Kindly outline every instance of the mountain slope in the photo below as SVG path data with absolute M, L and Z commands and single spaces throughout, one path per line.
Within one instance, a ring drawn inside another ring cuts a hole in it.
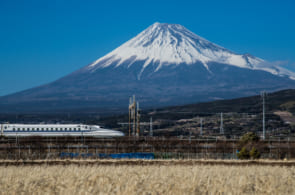
M 195 136 L 199 136 L 200 118 L 203 118 L 203 126 L 204 134 L 211 134 L 219 135 L 220 119 L 220 113 L 223 112 L 225 134 L 229 136 L 238 135 L 242 135 L 250 131 L 253 131 L 260 134 L 262 129 L 262 99 L 260 95 L 253 96 L 227 100 L 222 100 L 200 103 L 178 106 L 167 107 L 149 110 L 143 110 L 141 113 L 141 121 L 149 121 L 151 116 L 154 124 L 154 135 L 164 135 L 168 136 L 185 135 L 189 135 L 190 130 Z M 273 136 L 279 136 L 283 137 L 291 135 L 290 132 L 294 134 L 295 128 L 294 124 L 295 118 L 295 89 L 291 90 L 284 90 L 267 94 L 265 98 L 266 126 L 267 134 Z M 115 116 L 105 117 L 99 120 L 101 124 L 122 130 L 128 134 L 128 126 L 123 127 L 118 124 L 128 121 L 128 113 Z M 145 128 L 145 135 L 149 135 L 148 128 Z M 289 117 L 285 117 L 287 113 Z
M 149 110 L 142 110 L 141 115 L 141 121 L 144 122 L 150 121 L 151 116 L 154 123 L 154 135 L 164 135 L 168 136 L 185 135 L 189 135 L 189 130 L 194 130 L 192 135 L 199 136 L 200 118 L 203 117 L 203 123 L 204 135 L 211 133 L 218 135 L 220 124 L 220 113 L 223 112 L 225 133 L 230 136 L 237 135 L 242 135 L 250 130 L 260 134 L 262 129 L 262 99 L 260 95 L 253 96 L 227 100 L 221 100 L 203 103 L 192 104 L 180 106 L 167 107 Z M 267 94 L 265 99 L 266 123 L 267 134 L 272 136 L 277 135 L 281 137 L 287 136 L 291 136 L 290 132 L 294 134 L 295 130 L 293 121 L 295 121 L 295 89 L 291 90 L 285 90 Z M 16 123 L 28 123 L 44 121 L 47 122 L 60 122 L 75 123 L 98 124 L 106 127 L 120 130 L 128 134 L 128 126 L 123 127 L 118 123 L 124 123 L 128 121 L 128 111 L 126 106 L 123 114 L 98 118 L 95 109 L 90 113 L 85 114 L 82 109 L 78 112 L 68 115 L 68 113 L 62 114 L 39 114 L 17 115 L 13 114 L 9 115 L 4 115 L 0 114 L 0 120 L 4 121 L 8 121 Z M 145 128 L 143 126 L 141 130 L 145 130 L 145 135 L 149 134 L 149 127 Z
M 258 94 L 262 90 L 272 91 L 295 87 L 294 73 L 248 54 L 242 55 L 237 54 L 197 36 L 182 26 L 174 24 L 163 24 L 155 23 L 137 36 L 103 57 L 75 72 L 49 84 L 0 98 L 0 108 L 2 112 L 69 112 L 83 108 L 90 110 L 96 108 L 103 113 L 125 110 L 128 103 L 129 96 L 135 94 L 143 107 L 154 107 L 170 105 L 177 105 L 196 102 L 239 97 Z

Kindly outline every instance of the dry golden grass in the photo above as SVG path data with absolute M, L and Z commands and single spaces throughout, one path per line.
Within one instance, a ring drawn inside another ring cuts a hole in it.
M 60 165 L 47 166 L 45 165 L 37 166 L 0 166 L 0 194 L 102 194 L 207 194 L 295 194 L 295 167 L 265 166 L 241 166 L 207 165 L 153 165 L 141 166 L 119 165 L 115 166 L 99 165 L 89 165 L 85 166 L 73 165 L 64 166 Z

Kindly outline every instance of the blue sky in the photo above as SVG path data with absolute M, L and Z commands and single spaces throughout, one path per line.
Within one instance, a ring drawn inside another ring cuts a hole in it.
M 192 0 L 166 1 L 154 0 L 130 1 L 126 0 L 122 1 L 60 0 L 37 1 L 23 0 L 0 0 L 0 96 L 44 84 L 55 80 L 84 66 L 101 57 L 136 35 L 155 22 L 176 23 L 183 25 L 193 32 L 211 41 L 237 53 L 248 53 L 266 60 L 281 64 L 295 72 L 295 2 L 290 0 L 278 1 L 267 0 L 228 1 Z

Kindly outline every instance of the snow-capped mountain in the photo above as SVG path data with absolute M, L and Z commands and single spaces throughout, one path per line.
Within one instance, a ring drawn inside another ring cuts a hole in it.
M 175 24 L 165 24 L 155 23 L 142 32 L 113 51 L 75 72 L 49 84 L 27 90 L 0 98 L 0 111 L 11 112 L 46 112 L 50 111 L 61 112 L 81 111 L 107 113 L 119 110 L 126 111 L 129 97 L 135 93 L 143 107 L 157 107 L 169 105 L 175 105 L 220 99 L 232 98 L 259 94 L 262 90 L 271 91 L 290 88 L 295 88 L 295 74 L 283 68 L 249 54 L 238 54 L 215 44 L 193 33 L 181 25 Z
M 190 65 L 200 61 L 209 72 L 210 70 L 207 63 L 214 62 L 231 65 L 242 68 L 246 68 L 256 70 L 261 70 L 269 72 L 275 75 L 288 76 L 292 79 L 295 79 L 295 74 L 281 67 L 270 65 L 272 64 L 266 62 L 262 59 L 246 54 L 242 55 L 236 54 L 201 37 L 193 33 L 181 25 L 177 24 L 155 23 L 145 30 L 113 51 L 89 65 L 87 69 L 94 71 L 97 69 L 107 67 L 116 62 L 116 66 L 119 66 L 128 60 L 130 66 L 137 61 L 144 61 L 139 74 L 139 77 L 147 66 L 153 63 L 157 63 L 156 71 L 158 71 L 161 67 L 173 64 L 182 64 L 184 63 Z

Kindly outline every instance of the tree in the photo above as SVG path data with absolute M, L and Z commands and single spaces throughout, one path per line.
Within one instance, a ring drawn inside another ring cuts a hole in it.
M 249 159 L 250 155 L 249 156 L 249 152 L 244 146 L 239 152 L 237 155 L 239 159 Z
M 245 134 L 240 138 L 240 141 L 243 145 L 248 143 L 251 142 L 255 142 L 259 141 L 259 137 L 253 132 L 249 132 Z
M 253 159 L 257 159 L 260 158 L 260 152 L 254 147 L 252 147 L 252 148 L 249 154 L 251 155 L 249 156 Z
M 260 152 L 253 146 L 256 146 L 258 141 L 259 141 L 259 137 L 253 132 L 249 132 L 245 134 L 240 138 L 239 148 L 242 148 L 240 152 L 237 155 L 239 159 L 249 159 L 251 156 L 251 159 L 258 159 L 260 156 Z M 250 153 L 249 151 L 250 149 Z

